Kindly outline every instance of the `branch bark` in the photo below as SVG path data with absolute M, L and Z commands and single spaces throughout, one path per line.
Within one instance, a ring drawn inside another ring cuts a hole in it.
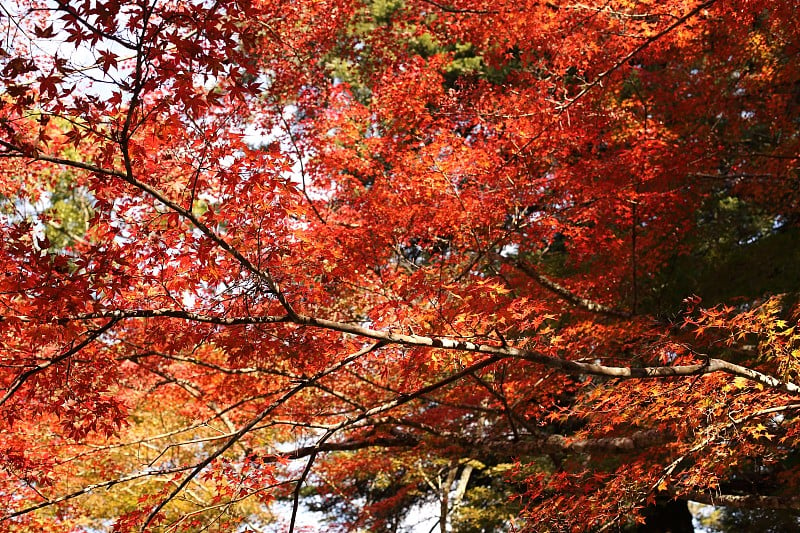
M 0 144 L 12 152 L 11 156 L 48 162 L 120 179 L 143 192 L 188 221 L 202 233 L 220 248 L 233 257 L 247 270 L 263 282 L 267 288 L 278 300 L 290 316 L 296 313 L 276 282 L 268 272 L 260 269 L 249 260 L 238 250 L 200 220 L 195 214 L 169 199 L 157 189 L 139 180 L 134 176 L 126 143 L 122 143 L 121 149 L 125 166 L 125 171 L 104 168 L 84 162 L 44 155 L 39 153 L 31 154 L 22 147 L 0 140 Z M 126 120 L 126 125 L 121 135 L 125 136 L 130 125 Z M 129 114 L 128 119 L 133 115 Z
M 113 318 L 98 329 L 90 331 L 88 336 L 82 341 L 61 354 L 20 374 L 9 387 L 6 392 L 0 400 L 1 407 L 12 395 L 16 393 L 23 384 L 34 375 L 43 371 L 50 367 L 63 361 L 76 354 L 93 342 L 117 323 L 119 319 Z
M 715 494 L 708 492 L 693 492 L 681 495 L 679 497 L 710 505 L 748 509 L 792 510 L 800 509 L 800 496 L 761 495 L 749 494 L 742 495 L 738 494 Z
M 558 107 L 559 113 L 565 111 L 595 87 L 601 84 L 603 80 L 627 63 L 652 44 L 674 30 L 699 13 L 714 4 L 716 0 L 708 0 L 698 5 L 664 29 L 658 33 L 650 37 L 609 68 L 597 75 L 593 81 L 589 83 L 577 94 Z
M 606 306 L 586 298 L 580 297 L 565 287 L 546 277 L 521 260 L 517 260 L 513 264 L 520 270 L 540 285 L 570 303 L 578 307 L 591 312 L 605 315 L 617 318 L 628 318 L 632 316 L 631 313 Z
M 99 317 L 132 318 L 167 316 L 223 325 L 244 324 L 289 323 L 351 334 L 358 337 L 368 338 L 388 344 L 435 348 L 478 353 L 496 356 L 499 360 L 505 358 L 522 359 L 573 375 L 593 375 L 621 379 L 652 379 L 695 376 L 723 372 L 762 384 L 767 387 L 796 395 L 800 394 L 800 386 L 790 381 L 785 381 L 771 375 L 720 359 L 711 358 L 702 363 L 673 366 L 635 367 L 608 366 L 597 363 L 570 360 L 551 356 L 536 351 L 516 348 L 507 345 L 499 346 L 480 344 L 453 338 L 438 338 L 419 335 L 408 335 L 390 331 L 377 330 L 349 323 L 339 322 L 300 314 L 280 316 L 270 316 L 214 317 L 210 315 L 197 315 L 181 311 L 155 310 L 139 310 L 117 311 L 112 310 L 55 319 L 55 321 L 85 320 Z
M 655 430 L 641 430 L 624 437 L 608 437 L 577 439 L 571 439 L 563 435 L 552 435 L 544 439 L 523 439 L 518 442 L 492 443 L 489 451 L 493 453 L 504 453 L 511 457 L 541 453 L 567 452 L 584 453 L 600 452 L 605 453 L 618 453 L 623 454 L 634 451 L 642 450 L 668 442 L 672 436 L 663 432 Z
M 185 477 L 169 495 L 153 508 L 146 519 L 142 527 L 142 531 L 146 530 L 149 525 L 164 506 L 177 496 L 198 474 L 239 440 L 272 412 L 290 398 L 315 382 L 347 365 L 351 362 L 382 346 L 384 344 L 380 342 L 364 348 L 344 358 L 344 359 L 294 387 L 272 403 L 249 422 L 230 436 L 228 440 L 202 461 Z

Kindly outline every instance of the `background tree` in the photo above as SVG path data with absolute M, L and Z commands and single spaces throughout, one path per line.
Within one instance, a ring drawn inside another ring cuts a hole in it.
M 276 499 L 290 503 L 286 528 L 294 531 L 301 499 L 331 515 L 329 528 L 399 531 L 414 506 L 436 505 L 440 530 L 495 530 L 512 525 L 535 531 L 600 530 L 658 523 L 658 510 L 688 499 L 738 507 L 796 509 L 798 406 L 797 276 L 792 259 L 797 233 L 798 30 L 792 2 L 557 2 L 399 1 L 29 2 L 3 6 L 0 115 L 0 220 L 6 237 L 0 247 L 0 381 L 0 497 L 8 510 L 0 523 L 8 530 L 70 531 L 93 527 L 155 531 L 262 528 Z

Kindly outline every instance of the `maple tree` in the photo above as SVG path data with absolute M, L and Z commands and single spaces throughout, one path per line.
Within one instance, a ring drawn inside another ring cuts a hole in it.
M 328 529 L 398 531 L 410 509 L 434 502 L 442 530 L 486 531 L 510 526 L 535 531 L 575 531 L 635 527 L 657 504 L 686 499 L 744 508 L 797 509 L 800 341 L 796 261 L 800 103 L 800 33 L 793 1 L 547 1 L 409 0 L 343 1 L 18 0 L 2 8 L 0 57 L 0 222 L 2 229 L 0 292 L 0 529 L 83 532 L 100 526 L 122 531 L 256 530 L 272 520 L 293 531 L 302 502 L 329 515 Z

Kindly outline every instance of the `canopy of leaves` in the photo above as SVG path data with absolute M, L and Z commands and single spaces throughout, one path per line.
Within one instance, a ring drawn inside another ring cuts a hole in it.
M 402 531 L 420 509 L 434 509 L 441 531 L 583 531 L 634 528 L 674 501 L 690 499 L 738 508 L 798 509 L 800 357 L 798 247 L 800 215 L 800 32 L 794 0 L 502 1 L 463 0 L 63 1 L 17 0 L 0 5 L 0 408 L 0 527 L 9 531 L 258 531 L 266 527 L 295 531 L 298 514 L 313 509 L 326 515 L 324 530 Z M 730 524 L 759 519 L 757 513 L 728 514 Z

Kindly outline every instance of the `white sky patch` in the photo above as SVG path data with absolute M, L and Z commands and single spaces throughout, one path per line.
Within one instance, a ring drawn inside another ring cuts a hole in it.
M 47 2 L 44 7 L 51 10 L 49 17 L 44 22 L 33 18 L 41 16 L 42 9 L 29 13 L 21 10 L 19 4 L 3 2 L 3 9 L 9 17 L 20 23 L 16 36 L 17 42 L 27 48 L 44 74 L 50 71 L 55 58 L 66 60 L 72 71 L 67 84 L 74 83 L 73 94 L 96 96 L 102 98 L 108 98 L 121 79 L 128 77 L 133 72 L 135 55 L 134 51 L 111 39 L 103 39 L 96 45 L 91 45 L 86 40 L 78 44 L 68 41 L 70 35 L 66 30 L 66 23 L 61 19 L 62 11 L 56 11 L 56 4 Z M 111 53 L 117 56 L 117 66 L 110 65 L 106 73 L 101 67 L 100 52 Z M 43 29 L 52 24 L 53 37 L 36 37 L 31 22 Z M 116 28 L 126 29 L 130 16 L 124 8 L 117 16 Z M 118 31 L 114 35 L 121 40 L 135 41 L 135 36 L 128 30 Z
M 420 505 L 416 505 L 410 509 L 401 525 L 404 531 L 411 533 L 429 533 L 436 527 L 439 522 L 439 501 L 431 501 Z
M 298 533 L 313 533 L 326 531 L 326 523 L 324 520 L 325 516 L 321 513 L 312 511 L 302 504 L 302 498 L 296 518 L 295 531 Z M 264 533 L 284 533 L 288 530 L 292 509 L 292 503 L 285 501 L 279 501 L 272 504 L 271 510 L 280 518 L 273 524 L 268 525 L 263 529 Z
M 518 255 L 519 245 L 515 243 L 507 244 L 501 249 L 500 254 L 503 257 L 513 257 Z

